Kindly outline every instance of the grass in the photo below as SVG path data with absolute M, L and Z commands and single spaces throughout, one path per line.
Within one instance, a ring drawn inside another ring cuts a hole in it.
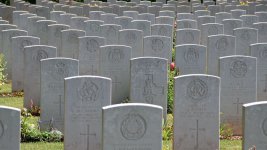
M 55 143 L 37 142 L 35 143 L 21 143 L 21 150 L 63 150 L 63 143 L 61 142 Z M 11 97 L 14 95 L 10 94 L 1 94 L 0 97 L 0 105 L 10 106 L 11 107 L 22 108 L 23 106 L 23 97 Z M 220 143 L 220 150 L 241 150 L 241 140 L 221 140 Z M 7 84 L 0 87 L 0 93 L 10 93 L 11 91 L 11 84 Z M 163 143 L 163 150 L 172 150 L 172 141 L 170 140 L 164 140 Z M 172 124 L 172 115 L 168 115 L 168 119 L 167 122 L 168 126 L 171 126 Z M 35 124 L 37 125 L 37 120 L 38 122 L 39 117 L 32 117 L 30 121 Z

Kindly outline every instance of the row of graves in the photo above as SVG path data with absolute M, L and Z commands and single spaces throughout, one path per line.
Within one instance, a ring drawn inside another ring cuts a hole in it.
M 249 2 L 244 6 L 235 1 L 206 1 L 202 4 L 198 1 L 161 1 L 154 2 L 133 0 L 133 2 L 115 1 L 111 0 L 107 2 L 89 1 L 82 3 L 61 1 L 57 3 L 50 1 L 38 1 L 36 6 L 23 1 L 11 1 L 11 6 L 0 4 L 0 52 L 4 54 L 7 65 L 6 73 L 12 82 L 12 92 L 24 91 L 24 107 L 28 108 L 33 104 L 41 107 L 40 128 L 44 131 L 53 128 L 64 133 L 64 150 L 162 150 L 162 125 L 165 121 L 167 113 L 168 80 L 168 65 L 174 61 L 179 74 L 174 79 L 174 119 L 173 150 L 212 150 L 219 149 L 219 124 L 229 124 L 236 135 L 243 135 L 243 149 L 248 149 L 254 145 L 259 150 L 267 150 L 267 5 L 266 1 Z M 0 150 L 18 150 L 20 146 L 20 110 L 8 107 L 0 106 Z M 131 103 L 121 103 L 127 101 Z

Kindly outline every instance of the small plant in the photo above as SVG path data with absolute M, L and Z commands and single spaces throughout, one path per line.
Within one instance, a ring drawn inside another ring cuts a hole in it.
M 0 54 L 0 89 L 1 87 L 1 86 L 7 83 L 7 76 L 4 71 L 6 70 L 6 62 L 3 55 L 4 54 Z
M 162 136 L 163 140 L 164 140 L 168 141 L 172 139 L 173 135 L 173 125 L 172 121 L 173 119 L 172 115 L 169 115 L 167 116 L 172 118 L 167 119 L 164 125 L 163 124 L 163 129 Z
M 31 100 L 30 108 L 29 113 L 30 113 L 34 116 L 40 116 L 40 107 L 34 104 L 33 100 Z
M 231 139 L 231 138 L 233 135 L 233 130 L 230 126 L 229 124 L 221 124 L 220 127 L 220 138 L 223 139 Z
M 33 116 L 31 114 L 28 110 L 24 108 L 24 109 L 21 110 L 21 142 L 37 142 L 41 141 L 46 142 L 58 142 L 63 141 L 63 134 L 59 131 L 54 129 L 50 131 L 41 132 L 37 127 L 37 126 L 29 121 L 31 120 Z

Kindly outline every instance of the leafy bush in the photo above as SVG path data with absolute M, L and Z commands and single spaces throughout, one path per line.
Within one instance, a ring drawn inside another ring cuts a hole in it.
M 168 74 L 168 89 L 167 104 L 167 113 L 169 114 L 173 113 L 173 109 L 174 93 L 174 78 L 177 74 L 177 70 L 175 69 L 174 71 L 170 71 L 169 69 Z
M 23 109 L 21 112 L 21 142 L 40 142 L 38 141 L 47 142 L 58 142 L 63 141 L 63 135 L 60 131 L 54 130 L 49 131 L 41 132 L 36 125 L 30 122 L 30 120 L 32 116 L 27 109 Z
M 6 67 L 6 62 L 4 58 L 3 54 L 0 54 L 0 89 L 1 87 L 1 86 L 5 84 L 7 81 L 7 76 L 4 71 L 5 71 Z
M 233 135 L 233 130 L 230 126 L 229 124 L 221 124 L 220 127 L 220 138 L 223 139 L 231 139 L 231 138 Z

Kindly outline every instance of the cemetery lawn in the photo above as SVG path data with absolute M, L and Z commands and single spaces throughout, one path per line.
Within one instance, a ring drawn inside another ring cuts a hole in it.
M 0 87 L 0 105 L 8 106 L 13 107 L 19 108 L 23 108 L 23 94 L 21 93 L 11 93 L 11 85 L 10 83 L 4 85 Z M 21 150 L 63 150 L 63 142 L 53 142 L 49 143 L 45 142 L 37 142 L 33 143 L 21 143 Z M 241 150 L 242 141 L 240 140 L 220 140 L 220 150 Z M 170 140 L 167 140 L 163 141 L 163 150 L 172 150 L 172 141 Z M 39 118 L 40 117 L 31 117 L 30 122 L 35 124 L 36 125 Z M 168 124 L 172 124 L 172 116 L 168 114 Z

